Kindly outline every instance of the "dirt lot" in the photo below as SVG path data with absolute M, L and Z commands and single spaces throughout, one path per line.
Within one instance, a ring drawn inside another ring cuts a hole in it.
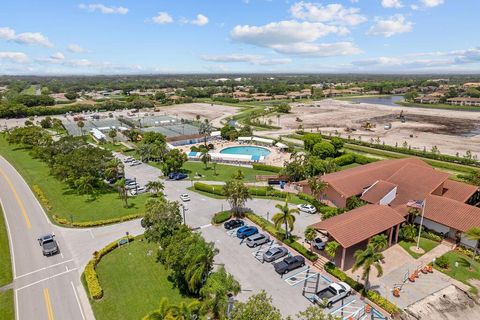
M 429 151 L 435 144 L 443 152 L 454 155 L 458 152 L 461 156 L 469 149 L 480 158 L 480 112 L 474 112 L 390 106 L 363 103 L 359 104 L 328 99 L 318 102 L 311 106 L 299 105 L 294 105 L 291 113 L 280 118 L 281 134 L 295 131 L 301 124 L 306 131 L 338 132 L 344 137 L 349 135 L 357 138 L 361 136 L 364 141 L 379 138 L 387 144 L 394 145 L 401 145 L 406 141 L 412 148 L 421 150 L 425 147 Z M 361 125 L 367 121 L 371 122 L 375 127 L 370 130 L 364 130 Z M 406 120 L 405 124 L 401 122 L 398 117 L 403 109 Z M 389 131 L 384 129 L 384 124 L 392 123 L 392 127 Z M 344 130 L 348 127 L 357 130 L 349 133 Z M 274 135 L 280 133 L 270 132 Z

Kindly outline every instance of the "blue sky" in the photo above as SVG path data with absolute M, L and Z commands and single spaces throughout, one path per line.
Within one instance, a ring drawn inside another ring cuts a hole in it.
M 294 72 L 329 73 L 334 72 L 409 73 L 465 73 L 480 72 L 480 46 L 478 32 L 480 28 L 480 0 L 358 0 L 314 1 L 270 0 L 139 0 L 135 1 L 119 0 L 78 1 L 62 0 L 5 0 L 0 3 L 0 74 L 118 74 L 165 73 Z

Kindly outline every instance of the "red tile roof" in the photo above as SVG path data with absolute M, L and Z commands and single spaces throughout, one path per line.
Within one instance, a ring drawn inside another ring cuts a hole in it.
M 379 201 L 386 195 L 394 189 L 398 185 L 385 181 L 381 180 L 379 181 L 378 181 L 370 188 L 362 194 L 361 199 L 370 203 L 374 204 L 378 204 Z
M 449 198 L 455 200 L 465 203 L 479 188 L 475 186 L 451 180 L 446 180 L 444 184 L 443 197 Z
M 458 201 L 443 197 L 434 195 L 431 195 L 426 198 L 426 201 L 424 217 L 435 222 L 445 225 L 460 231 L 464 232 L 473 227 L 480 227 L 480 208 L 463 203 Z
M 369 204 L 358 208 L 312 225 L 316 230 L 325 230 L 331 236 L 344 248 L 350 247 L 403 222 L 406 220 L 396 211 L 388 206 Z
M 361 194 L 364 190 L 372 185 L 375 181 L 382 180 L 388 181 L 388 178 L 395 174 L 399 170 L 407 164 L 412 164 L 429 168 L 432 170 L 426 163 L 417 158 L 403 158 L 405 159 L 385 160 L 376 162 L 329 174 L 321 177 L 328 184 L 347 198 L 352 196 Z

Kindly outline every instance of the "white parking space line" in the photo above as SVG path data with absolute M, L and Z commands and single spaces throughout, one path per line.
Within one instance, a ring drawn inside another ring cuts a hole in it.
M 83 320 L 85 320 L 85 318 L 83 310 L 80 302 L 79 299 L 77 292 L 74 285 L 72 281 L 71 280 L 71 284 L 77 303 L 80 310 L 81 315 Z
M 47 267 L 41 268 L 31 272 L 29 272 L 25 274 L 18 276 L 14 278 L 15 280 L 32 274 L 45 270 L 51 268 L 53 268 L 60 265 L 74 261 L 72 260 L 74 259 L 70 259 Z
M 16 291 L 19 291 L 37 284 L 43 282 L 57 277 L 68 273 L 73 271 L 77 270 L 77 268 L 73 268 L 68 271 L 65 271 L 49 277 L 39 280 L 24 286 L 16 289 Z

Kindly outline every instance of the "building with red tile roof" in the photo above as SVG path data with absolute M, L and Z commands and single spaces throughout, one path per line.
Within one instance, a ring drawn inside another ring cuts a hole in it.
M 389 245 L 398 241 L 399 226 L 408 219 L 410 208 L 407 204 L 413 200 L 421 200 L 424 206 L 423 215 L 423 226 L 444 234 L 465 246 L 475 247 L 477 243 L 466 238 L 464 234 L 467 230 L 473 227 L 480 227 L 480 208 L 476 205 L 480 204 L 480 196 L 478 187 L 447 179 L 450 175 L 434 169 L 418 158 L 405 158 L 394 160 L 385 160 L 325 175 L 319 177 L 329 185 L 320 197 L 321 200 L 327 200 L 339 207 L 346 207 L 348 198 L 355 196 L 367 203 L 366 205 L 312 225 L 318 231 L 326 234 L 339 243 L 342 247 L 341 267 L 344 268 L 344 261 L 349 249 L 356 247 L 361 244 L 366 244 L 371 237 L 377 234 L 384 233 L 389 237 Z M 298 183 L 305 193 L 311 193 L 307 182 L 303 181 Z M 420 223 L 420 217 L 416 217 L 415 223 Z

